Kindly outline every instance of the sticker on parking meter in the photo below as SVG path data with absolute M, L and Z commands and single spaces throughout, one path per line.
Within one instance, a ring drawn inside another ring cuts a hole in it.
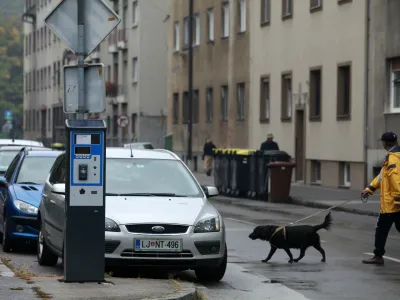
M 91 135 L 77 135 L 76 138 L 76 144 L 91 144 Z

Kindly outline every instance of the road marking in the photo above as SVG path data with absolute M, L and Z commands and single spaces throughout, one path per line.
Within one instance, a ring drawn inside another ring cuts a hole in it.
M 326 241 L 324 240 L 320 240 L 321 243 L 326 243 Z
M 14 272 L 5 265 L 0 263 L 0 276 L 7 277 L 13 277 L 15 276 Z
M 383 256 L 383 258 L 393 261 L 400 263 L 400 259 L 398 259 L 386 256 Z M 363 253 L 366 255 L 374 256 L 374 254 L 372 253 Z
M 257 224 L 250 222 L 238 219 L 232 218 L 224 218 L 225 220 L 229 220 L 237 222 L 242 223 L 249 225 L 256 226 Z

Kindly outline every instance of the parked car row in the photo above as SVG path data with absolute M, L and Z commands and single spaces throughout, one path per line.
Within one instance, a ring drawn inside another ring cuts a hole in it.
M 186 270 L 193 269 L 200 280 L 209 281 L 218 281 L 223 278 L 227 265 L 227 251 L 224 222 L 218 211 L 206 200 L 219 194 L 215 187 L 201 186 L 187 167 L 174 153 L 161 149 L 132 149 L 128 148 L 106 148 L 106 203 L 105 234 L 105 258 L 106 266 L 152 266 Z M 12 160 L 3 177 L 0 178 L 0 233 L 3 243 L 2 247 L 5 252 L 11 251 L 16 243 L 28 240 L 37 241 L 37 253 L 39 265 L 54 266 L 63 255 L 64 241 L 66 158 L 65 152 L 36 148 L 21 149 Z

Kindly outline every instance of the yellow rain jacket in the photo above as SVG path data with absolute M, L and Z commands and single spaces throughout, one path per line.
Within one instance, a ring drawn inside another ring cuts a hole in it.
M 381 170 L 380 174 L 372 181 L 366 189 L 371 195 L 379 188 L 381 192 L 380 199 L 380 212 L 384 214 L 387 213 L 394 213 L 400 211 L 400 146 L 397 146 L 388 152 L 387 158 L 384 163 Z

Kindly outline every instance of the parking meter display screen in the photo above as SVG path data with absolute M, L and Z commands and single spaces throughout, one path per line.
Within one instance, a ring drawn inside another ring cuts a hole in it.
M 90 150 L 91 150 L 89 146 L 84 146 L 86 147 L 75 147 L 75 154 L 78 155 L 86 155 L 90 154 Z
M 74 139 L 75 139 L 74 143 L 82 145 L 83 144 L 88 144 L 99 145 L 100 143 L 100 134 L 75 134 Z

